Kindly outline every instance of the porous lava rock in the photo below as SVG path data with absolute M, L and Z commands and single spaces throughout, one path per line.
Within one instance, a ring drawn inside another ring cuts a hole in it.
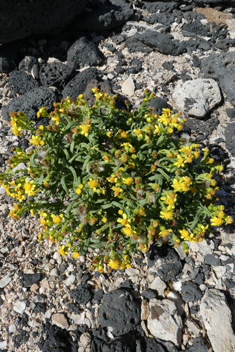
M 150 266 L 150 271 L 154 273 L 157 273 L 164 282 L 167 282 L 171 280 L 179 274 L 182 270 L 182 264 L 178 255 L 176 251 L 172 248 L 167 245 L 163 245 L 162 247 L 153 246 L 147 254 L 148 262 L 149 268 Z
M 38 110 L 42 107 L 46 106 L 49 113 L 53 108 L 53 104 L 56 100 L 56 95 L 52 89 L 44 87 L 40 87 L 33 90 L 21 96 L 15 98 L 10 101 L 10 103 L 2 107 L 1 112 L 3 119 L 10 120 L 9 113 L 12 112 L 17 112 L 22 111 L 25 113 L 29 120 L 37 120 L 37 116 L 36 114 Z
M 103 296 L 103 301 L 100 308 L 99 315 L 99 320 L 102 328 L 108 327 L 112 327 L 112 332 L 114 336 L 118 336 L 126 334 L 139 324 L 141 318 L 140 313 L 140 305 L 136 302 L 131 294 L 126 290 L 122 289 L 118 289 L 111 292 Z
M 87 284 L 80 284 L 74 289 L 69 291 L 70 294 L 73 298 L 78 304 L 86 304 L 93 298 L 93 294 L 90 289 L 90 286 Z
M 64 88 L 67 83 L 71 80 L 76 73 L 76 72 L 73 67 L 71 67 L 68 65 L 61 62 L 56 61 L 52 63 L 43 64 L 40 70 L 39 76 L 41 82 L 43 86 L 54 86 L 60 89 Z
M 17 95 L 22 95 L 39 87 L 39 85 L 37 81 L 30 75 L 23 71 L 19 71 L 15 70 L 9 74 L 9 78 L 8 87 L 14 95 L 19 94 Z
M 100 64 L 101 63 L 103 59 L 103 55 L 102 53 L 93 42 L 88 40 L 88 38 L 84 37 L 83 37 L 75 41 L 75 42 L 69 49 L 67 53 L 67 61 L 70 66 L 74 67 L 74 69 L 78 69 L 83 66 L 87 65 L 91 66 Z
M 6 43 L 33 35 L 41 35 L 49 32 L 50 34 L 59 32 L 64 27 L 77 15 L 82 11 L 88 0 L 43 0 L 10 0 L 12 1 L 5 0 L 1 0 L 0 5 L 0 43 Z
M 233 157 L 235 157 L 235 122 L 231 122 L 233 123 L 228 124 L 225 130 L 226 146 L 226 147 L 230 152 Z

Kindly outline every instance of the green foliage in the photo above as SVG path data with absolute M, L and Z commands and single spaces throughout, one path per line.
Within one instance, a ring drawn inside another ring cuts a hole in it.
M 61 241 L 60 254 L 65 255 L 70 250 L 75 258 L 86 253 L 90 248 L 98 254 L 93 258 L 92 271 L 96 268 L 100 271 L 130 267 L 132 253 L 146 252 L 152 243 L 162 244 L 167 241 L 172 245 L 178 246 L 182 243 L 187 251 L 187 241 L 202 241 L 206 230 L 211 231 L 213 226 L 218 226 L 225 222 L 231 224 L 232 218 L 224 214 L 222 205 L 215 205 L 217 200 L 215 192 L 218 188 L 211 173 L 223 171 L 223 165 L 215 165 L 214 160 L 208 157 L 209 149 L 200 150 L 198 144 L 186 142 L 179 138 L 177 132 L 181 130 L 185 121 L 178 114 L 174 114 L 168 109 L 164 109 L 161 116 L 155 115 L 147 105 L 154 96 L 146 90 L 144 100 L 137 110 L 129 112 L 127 103 L 127 110 L 121 111 L 115 108 L 115 100 L 117 96 L 112 97 L 93 88 L 96 99 L 95 106 L 89 107 L 82 94 L 73 102 L 69 98 L 54 104 L 55 110 L 48 115 L 45 107 L 41 108 L 37 114 L 38 118 L 48 116 L 51 120 L 47 128 L 41 125 L 37 130 L 24 113 L 11 113 L 11 122 L 13 134 L 21 136 L 21 129 L 29 129 L 32 134 L 32 150 L 28 153 L 16 147 L 13 157 L 9 160 L 10 168 L 0 176 L 1 183 L 5 187 L 7 194 L 18 200 L 9 214 L 17 220 L 25 211 L 30 210 L 32 215 L 39 214 L 43 231 L 39 236 L 39 240 L 47 238 L 54 242 Z M 27 164 L 27 169 L 15 172 L 13 168 L 22 162 Z

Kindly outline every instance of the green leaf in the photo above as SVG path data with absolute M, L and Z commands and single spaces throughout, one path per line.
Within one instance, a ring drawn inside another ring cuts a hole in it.
M 69 175 L 66 175 L 61 178 L 61 183 L 63 188 L 66 192 L 68 195 L 69 191 L 66 185 L 65 180 Z
M 77 180 L 77 175 L 75 169 L 71 166 L 69 166 L 68 169 L 70 169 L 72 173 L 74 178 L 74 181 L 76 184 Z
M 94 244 L 90 244 L 90 247 L 94 249 L 105 247 L 107 246 L 107 242 L 100 242 L 102 243 Z
M 74 153 L 74 150 L 75 144 L 74 140 L 73 140 L 70 145 L 70 152 L 73 153 Z
M 69 205 L 66 210 L 66 214 L 68 214 L 72 207 L 76 204 L 76 200 L 75 200 L 73 201 L 69 204 Z
M 118 202 L 114 201 L 112 201 L 112 204 L 117 207 L 123 210 L 123 205 Z
M 32 156 L 30 158 L 30 166 L 33 167 L 37 167 L 37 165 L 35 163 L 35 158 L 37 157 L 37 153 L 36 153 L 32 154 Z
M 63 149 L 64 152 L 66 156 L 66 159 L 69 160 L 70 158 L 70 156 L 67 150 L 68 149 Z
M 168 182 L 170 179 L 170 178 L 162 169 L 158 168 L 156 170 L 160 172 L 166 179 Z
M 86 170 L 88 163 L 90 159 L 90 154 L 86 159 L 84 163 L 82 168 L 82 172 L 84 172 Z
M 112 203 L 108 204 L 102 205 L 100 206 L 104 209 L 107 209 L 113 207 Z
M 190 227 L 191 230 L 195 227 L 200 217 L 201 210 L 200 208 L 198 212 L 197 212 L 193 222 Z
M 158 139 L 158 141 L 156 143 L 157 146 L 161 144 L 164 140 L 165 139 L 165 135 L 163 133 Z

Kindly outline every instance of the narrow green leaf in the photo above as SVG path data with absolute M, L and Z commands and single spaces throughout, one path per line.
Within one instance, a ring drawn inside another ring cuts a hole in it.
M 73 201 L 69 204 L 69 205 L 66 210 L 66 214 L 68 214 L 72 207 L 76 204 L 76 200 L 75 200 Z
M 65 178 L 66 180 L 66 176 L 67 177 L 70 175 L 66 175 L 61 178 L 61 182 L 63 189 L 67 192 L 65 193 L 69 193 L 68 189 L 66 185 Z
M 77 180 L 77 175 L 75 169 L 71 166 L 69 166 L 68 169 L 70 169 L 72 173 L 74 178 L 74 181 L 76 184 Z
M 66 156 L 66 159 L 69 160 L 70 158 L 70 156 L 67 150 L 68 149 L 63 149 L 64 152 Z
M 82 172 L 84 172 L 86 170 L 88 163 L 90 159 L 90 156 L 88 156 L 85 161 L 82 168 Z
M 74 153 L 74 150 L 75 144 L 74 140 L 73 140 L 70 145 L 70 152 L 73 153 Z

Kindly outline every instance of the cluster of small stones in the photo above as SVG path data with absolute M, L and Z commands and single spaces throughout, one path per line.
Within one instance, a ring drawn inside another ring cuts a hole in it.
M 30 119 L 46 125 L 49 121 L 36 119 L 36 111 L 43 106 L 47 106 L 49 111 L 53 108 L 53 102 L 69 96 L 74 99 L 81 93 L 92 104 L 94 99 L 91 90 L 95 85 L 106 93 L 119 93 L 118 105 L 128 98 L 132 107 L 137 107 L 143 98 L 143 92 L 146 88 L 156 93 L 156 97 L 151 103 L 157 113 L 167 107 L 180 111 L 188 119 L 183 133 L 185 138 L 209 147 L 211 157 L 225 164 L 224 174 L 216 176 L 219 186 L 218 197 L 225 206 L 225 211 L 235 219 L 234 185 L 235 153 L 235 63 L 234 54 L 235 34 L 234 1 L 219 2 L 215 0 L 199 1 L 157 1 L 94 0 L 86 2 L 85 11 L 60 33 L 52 35 L 46 34 L 23 39 L 0 46 L 0 168 L 2 173 L 7 167 L 7 161 L 12 154 L 11 146 L 19 146 L 26 149 L 30 147 L 28 132 L 21 139 L 11 133 L 9 112 L 23 110 Z M 234 322 L 235 278 L 235 245 L 234 224 L 218 229 L 200 243 L 189 243 L 188 253 L 167 246 L 150 248 L 149 252 L 133 259 L 132 268 L 100 274 L 89 270 L 95 254 L 91 249 L 87 256 L 74 260 L 71 256 L 63 257 L 58 253 L 58 244 L 45 242 L 38 243 L 37 236 L 41 229 L 39 221 L 27 213 L 17 222 L 7 216 L 14 202 L 0 186 L 0 347 L 1 351 L 62 351 L 97 352 L 105 351 L 148 352 L 152 351 L 167 352 L 233 352 L 235 348 Z

